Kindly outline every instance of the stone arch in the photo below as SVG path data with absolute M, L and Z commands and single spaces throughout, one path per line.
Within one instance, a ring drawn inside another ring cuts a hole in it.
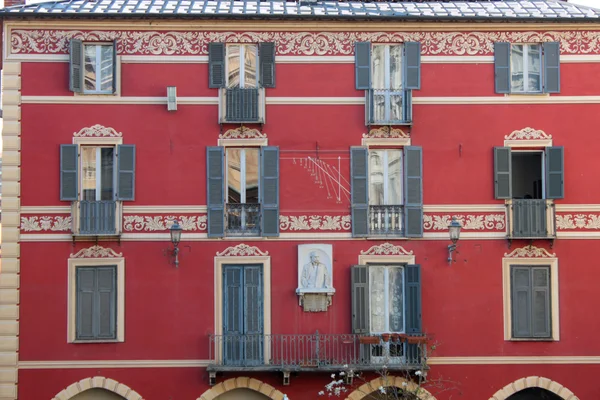
M 401 377 L 395 376 L 389 376 L 385 377 L 380 377 L 373 380 L 362 385 L 351 393 L 345 400 L 361 400 L 366 396 L 376 391 L 381 387 L 396 387 L 405 389 L 409 391 L 415 391 L 418 389 L 418 385 L 411 381 Z M 424 388 L 419 389 L 418 397 L 422 400 L 436 400 L 434 396 Z
M 489 400 L 506 400 L 512 395 L 524 389 L 529 388 L 537 387 L 548 390 L 565 400 L 579 400 L 579 398 L 571 391 L 559 383 L 544 377 L 531 376 L 526 378 L 522 378 L 511 383 L 496 392 Z
M 270 385 L 253 378 L 245 377 L 236 377 L 224 381 L 216 385 L 202 394 L 197 400 L 213 400 L 223 393 L 236 389 L 245 388 L 253 390 L 263 394 L 273 400 L 283 400 L 285 394 Z
M 129 387 L 112 379 L 99 376 L 86 378 L 69 386 L 54 396 L 53 400 L 69 400 L 74 396 L 89 389 L 96 388 L 104 389 L 115 393 L 123 397 L 128 400 L 143 400 L 143 397 L 138 393 Z

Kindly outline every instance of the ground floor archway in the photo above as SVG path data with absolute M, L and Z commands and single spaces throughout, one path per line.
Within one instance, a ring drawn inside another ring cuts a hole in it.
M 367 397 L 374 393 L 378 393 L 380 387 L 394 387 L 408 390 L 414 392 L 417 390 L 417 385 L 413 382 L 404 378 L 395 376 L 387 376 L 385 377 L 381 377 L 365 383 L 352 392 L 347 396 L 347 400 L 362 400 L 365 398 L 373 398 L 371 397 Z M 418 397 L 422 400 L 436 400 L 432 394 L 423 388 L 420 388 Z
M 559 383 L 547 378 L 534 376 L 520 379 L 507 385 L 498 391 L 488 400 L 575 400 L 579 400 L 577 396 L 570 390 Z M 544 389 L 542 390 L 526 390 L 528 389 Z M 548 397 L 551 393 L 555 397 Z M 547 396 L 541 397 L 538 396 Z
M 97 376 L 84 379 L 71 385 L 57 394 L 52 400 L 138 400 L 144 400 L 141 395 L 129 387 L 112 379 L 104 377 Z
M 245 377 L 236 377 L 224 381 L 216 385 L 202 394 L 197 400 L 262 400 L 264 399 L 279 400 L 284 400 L 284 394 L 270 385 L 253 378 Z M 243 394 L 255 396 L 253 397 L 238 397 Z M 240 392 L 239 389 L 246 389 Z M 237 397 L 230 397 L 235 395 Z
M 539 388 L 526 388 L 510 396 L 507 400 L 562 400 L 562 398 L 554 393 L 551 392 L 545 389 Z

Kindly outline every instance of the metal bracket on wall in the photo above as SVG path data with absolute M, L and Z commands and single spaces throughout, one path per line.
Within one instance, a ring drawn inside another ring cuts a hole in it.
M 290 372 L 288 371 L 283 371 L 283 385 L 286 386 L 290 385 Z
M 214 386 L 216 383 L 216 373 L 215 371 L 211 371 L 210 373 L 209 371 L 209 384 L 210 386 Z

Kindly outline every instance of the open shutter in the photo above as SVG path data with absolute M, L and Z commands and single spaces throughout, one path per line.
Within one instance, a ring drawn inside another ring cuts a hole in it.
M 260 75 L 260 86 L 267 88 L 275 88 L 275 79 L 276 75 L 275 71 L 275 43 L 271 42 L 264 43 L 259 43 L 259 53 Z
M 94 338 L 94 310 L 96 279 L 96 268 L 90 268 L 78 267 L 76 271 L 77 299 L 76 297 L 76 339 L 90 339 Z
M 405 237 L 422 237 L 423 233 L 423 207 L 422 184 L 422 148 L 418 146 L 406 146 L 404 150 L 405 191 L 405 205 L 404 209 L 405 213 L 404 219 Z
M 370 89 L 371 83 L 371 74 L 370 70 L 371 66 L 371 46 L 370 42 L 355 42 L 355 73 L 356 89 L 361 90 L 365 90 Z
M 495 199 L 508 199 L 512 198 L 512 184 L 511 149 L 508 147 L 494 147 L 494 181 Z
M 96 268 L 97 276 L 97 288 L 95 305 L 96 307 L 97 339 L 116 339 L 116 267 L 110 267 L 104 267 Z
M 78 145 L 61 145 L 60 150 L 60 201 L 76 201 L 78 198 Z
M 217 147 L 207 147 L 207 195 L 208 237 L 224 237 L 224 149 L 221 145 Z
M 71 39 L 69 46 L 69 64 L 70 68 L 69 75 L 69 90 L 73 92 L 80 93 L 83 91 L 83 60 L 83 56 L 84 52 L 82 40 L 76 39 Z
M 279 236 L 279 147 L 267 146 L 269 147 L 261 147 L 261 183 L 260 187 L 262 208 L 261 223 L 261 228 L 262 236 L 268 237 Z
M 208 52 L 209 50 L 209 88 L 220 88 L 225 86 L 225 43 L 209 43 Z
M 511 80 L 510 73 L 510 52 L 511 50 L 510 43 L 506 42 L 496 42 L 494 45 L 495 78 L 495 89 L 496 93 L 510 93 L 510 84 Z
M 366 237 L 368 234 L 368 179 L 367 174 L 368 152 L 365 147 L 351 147 L 351 203 L 352 233 L 353 237 Z
M 246 365 L 260 365 L 263 357 L 263 305 L 262 282 L 262 266 L 253 265 L 253 266 L 243 266 L 243 277 L 244 285 L 243 289 L 244 303 L 243 313 L 244 323 L 244 334 L 246 335 L 245 346 L 245 357 Z
M 225 266 L 223 270 L 223 356 L 225 365 L 232 364 L 238 364 L 243 360 L 244 338 L 242 337 L 243 331 L 243 318 L 244 314 L 243 301 L 243 268 L 240 266 Z
M 550 289 L 550 272 L 548 267 L 533 267 L 532 269 L 532 292 L 531 290 L 532 297 L 531 301 L 532 305 L 532 328 L 533 336 L 537 338 L 547 338 L 551 337 L 551 323 L 550 298 L 551 294 Z
M 546 147 L 546 198 L 551 199 L 560 199 L 564 198 L 564 147 L 560 146 L 554 147 Z
M 369 285 L 368 266 L 364 265 L 354 265 L 351 269 L 351 283 L 352 287 L 351 291 L 352 307 L 352 332 L 356 334 L 369 334 L 370 326 L 369 293 L 370 295 Z
M 404 75 L 405 89 L 420 89 L 421 77 L 421 47 L 419 42 L 404 42 Z
M 544 59 L 544 93 L 560 93 L 560 44 L 557 42 L 547 42 L 542 44 Z
M 524 338 L 532 336 L 531 325 L 531 267 L 517 267 L 513 266 L 511 269 L 511 305 L 512 327 L 512 336 L 516 338 Z
M 405 306 L 406 324 L 406 332 L 410 334 L 418 334 L 422 333 L 421 310 L 421 276 L 420 265 L 408 265 L 405 267 L 406 291 L 406 302 Z
M 117 91 L 117 80 L 118 76 L 117 71 L 117 62 L 118 50 L 117 52 L 118 46 L 118 41 L 114 39 L 113 44 L 113 53 L 112 76 L 113 80 L 112 81 L 112 93 L 116 93 Z
M 135 145 L 117 145 L 118 171 L 117 200 L 126 201 L 131 201 L 135 200 Z

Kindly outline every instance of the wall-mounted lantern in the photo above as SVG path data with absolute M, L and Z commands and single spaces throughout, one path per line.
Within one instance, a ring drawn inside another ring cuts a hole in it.
M 457 247 L 457 243 L 460 236 L 461 226 L 460 222 L 455 217 L 451 217 L 453 218 L 448 226 L 449 232 L 449 236 L 452 244 L 448 245 L 448 262 L 450 266 L 453 260 L 452 253 L 456 251 L 458 255 Z
M 173 257 L 175 257 L 174 263 L 176 268 L 179 266 L 179 262 L 178 258 L 179 252 L 179 245 L 183 228 L 179 225 L 176 220 L 170 228 L 170 232 L 171 242 L 174 247 L 171 252 Z

